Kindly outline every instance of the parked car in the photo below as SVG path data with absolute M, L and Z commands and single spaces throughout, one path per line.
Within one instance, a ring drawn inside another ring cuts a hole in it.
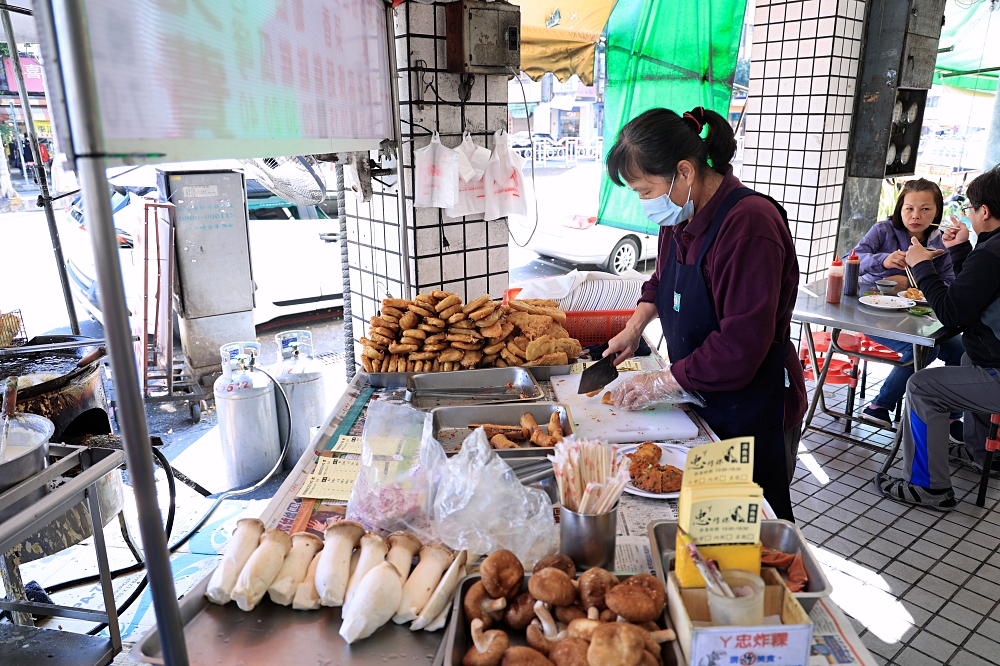
M 596 265 L 609 272 L 617 274 L 635 268 L 640 261 L 656 258 L 658 234 L 647 227 L 642 231 L 622 229 L 599 223 L 596 217 L 600 188 L 602 165 L 598 162 L 584 163 L 557 176 L 538 182 L 539 198 L 539 219 L 537 228 L 526 247 L 542 256 L 555 258 L 581 265 Z M 532 232 L 534 214 L 532 210 L 527 218 L 510 218 L 516 239 L 524 239 Z
M 304 313 L 343 305 L 341 258 L 338 223 L 322 209 L 331 210 L 326 201 L 323 206 L 297 206 L 275 195 L 254 180 L 247 179 L 248 229 L 255 294 L 254 322 L 260 324 L 285 315 Z M 110 194 L 115 226 L 118 237 L 127 302 L 137 302 L 142 292 L 141 258 L 133 250 L 134 240 L 140 232 L 144 217 L 143 197 L 156 191 L 155 167 L 143 167 L 127 174 L 122 169 L 108 171 L 112 179 Z M 72 292 L 77 302 L 96 320 L 103 323 L 97 287 L 93 253 L 81 198 L 77 197 L 64 215 L 58 217 L 60 235 Z

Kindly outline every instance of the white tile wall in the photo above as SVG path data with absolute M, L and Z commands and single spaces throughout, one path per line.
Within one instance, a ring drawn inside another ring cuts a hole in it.
M 811 281 L 822 277 L 832 259 L 838 228 L 846 152 L 851 122 L 865 6 L 864 0 L 756 0 L 744 159 L 742 179 L 747 185 L 771 195 L 786 206 L 804 281 Z
M 397 66 L 399 70 L 400 114 L 403 122 L 403 174 L 409 195 L 406 201 L 410 257 L 400 255 L 398 200 L 397 193 L 375 182 L 372 202 L 360 203 L 349 193 L 345 207 L 348 217 L 348 245 L 356 353 L 361 353 L 358 339 L 367 333 L 368 319 L 379 311 L 379 301 L 387 295 L 408 296 L 440 288 L 457 292 L 467 300 L 488 292 L 497 299 L 508 286 L 507 220 L 484 222 L 481 215 L 452 219 L 437 209 L 413 208 L 413 151 L 428 144 L 430 130 L 440 131 L 443 144 L 453 147 L 460 143 L 463 129 L 469 131 L 477 144 L 492 148 L 492 132 L 507 127 L 507 77 L 477 75 L 469 99 L 464 106 L 457 104 L 459 75 L 445 72 L 445 4 L 404 3 L 395 10 Z M 402 294 L 403 261 L 409 262 L 414 293 Z

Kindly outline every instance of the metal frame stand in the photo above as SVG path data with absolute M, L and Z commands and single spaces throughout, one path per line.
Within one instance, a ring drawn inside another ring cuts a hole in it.
M 40 192 L 38 205 L 44 209 L 51 242 L 56 262 L 66 309 L 73 335 L 80 335 L 80 330 L 72 294 L 70 290 L 68 274 L 53 210 L 44 166 L 25 84 L 17 47 L 8 11 L 2 8 L 0 15 L 11 56 L 12 64 L 25 121 L 26 131 L 36 166 L 35 176 Z M 28 170 L 25 165 L 25 178 Z
M 850 357 L 892 365 L 896 367 L 913 367 L 915 372 L 923 368 L 930 348 L 923 345 L 913 344 L 914 358 L 912 363 L 904 363 L 857 352 L 847 351 L 840 346 L 838 340 L 842 329 L 832 329 L 830 346 L 821 370 L 816 377 L 815 388 L 803 426 L 803 430 L 815 432 L 846 441 L 853 445 L 879 452 L 886 452 L 885 447 L 869 443 L 850 435 L 850 426 L 853 421 L 871 426 L 871 422 L 851 414 L 831 409 L 826 405 L 823 389 L 834 352 Z M 845 422 L 845 432 L 840 432 L 817 426 L 812 424 L 818 406 L 823 413 Z M 807 344 L 810 362 L 814 371 L 818 367 L 817 354 L 810 324 L 802 321 L 802 332 Z M 890 452 L 890 463 L 898 447 L 898 436 Z
M 0 609 L 11 611 L 14 625 L 0 625 L 0 662 L 6 666 L 35 665 L 40 663 L 102 666 L 122 650 L 122 645 L 109 563 L 103 529 L 104 525 L 96 485 L 106 475 L 123 464 L 123 452 L 104 449 L 51 445 L 49 453 L 62 458 L 43 471 L 0 495 L 0 510 L 9 507 L 78 466 L 84 469 L 79 475 L 20 512 L 0 524 L 0 553 L 7 553 L 21 541 L 31 536 L 85 499 L 88 503 L 105 610 L 86 609 L 14 599 L 20 596 L 10 592 L 12 600 L 0 601 Z M 31 615 L 56 616 L 108 624 L 109 637 L 89 636 L 34 628 Z M 13 558 L 4 556 L 4 582 L 10 591 L 21 580 Z M 64 641 L 56 640 L 53 635 L 68 638 Z
M 164 662 L 169 666 L 185 666 L 189 663 L 167 544 L 157 500 L 150 440 L 132 345 L 117 242 L 109 197 L 93 60 L 84 3 L 73 0 L 35 0 L 35 14 L 45 14 L 39 22 L 49 22 L 53 28 L 56 51 L 68 57 L 60 57 L 59 62 L 72 136 L 73 148 L 85 211 L 90 227 L 102 307 L 119 412 L 118 420 L 135 497 L 148 578 L 163 648 Z

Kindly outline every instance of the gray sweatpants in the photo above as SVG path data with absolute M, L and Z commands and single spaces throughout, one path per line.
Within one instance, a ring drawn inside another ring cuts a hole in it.
M 949 416 L 952 411 L 964 412 L 964 439 L 966 448 L 976 461 L 983 463 L 985 456 L 985 442 L 989 428 L 990 414 L 1000 413 L 1000 371 L 976 366 L 964 354 L 961 367 L 948 366 L 923 369 L 915 374 L 907 381 L 906 408 L 901 424 L 904 458 L 903 477 L 915 485 L 936 490 L 951 489 L 951 474 L 949 464 Z

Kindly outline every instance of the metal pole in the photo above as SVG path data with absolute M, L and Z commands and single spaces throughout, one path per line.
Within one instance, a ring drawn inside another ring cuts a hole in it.
M 402 265 L 401 270 L 403 285 L 403 298 L 408 300 L 411 296 L 411 282 L 409 248 L 407 224 L 407 210 L 405 172 L 403 166 L 404 145 L 402 139 L 398 77 L 396 57 L 394 22 L 395 12 L 393 7 L 386 5 L 387 36 L 389 64 L 390 100 L 394 136 L 397 152 L 397 158 L 399 217 L 399 230 Z
M 51 0 L 58 51 L 69 56 L 61 60 L 63 80 L 84 207 L 92 237 L 100 296 L 119 407 L 118 419 L 134 492 L 147 572 L 164 661 L 169 666 L 187 666 L 189 662 L 170 564 L 170 558 L 157 499 L 151 450 L 143 401 L 139 386 L 121 272 L 118 245 L 111 212 L 94 71 L 83 3 L 76 0 Z M 35 0 L 36 10 L 46 2 Z
M 36 166 L 35 173 L 40 192 L 39 200 L 44 210 L 61 285 L 63 296 L 73 335 L 80 335 L 80 328 L 70 287 L 68 275 L 58 230 L 51 202 L 45 170 L 43 164 L 29 99 L 25 85 L 15 38 L 7 9 L 3 9 L 0 14 L 12 61 L 12 68 L 14 72 L 25 120 L 26 130 Z M 26 165 L 24 171 L 26 175 Z

